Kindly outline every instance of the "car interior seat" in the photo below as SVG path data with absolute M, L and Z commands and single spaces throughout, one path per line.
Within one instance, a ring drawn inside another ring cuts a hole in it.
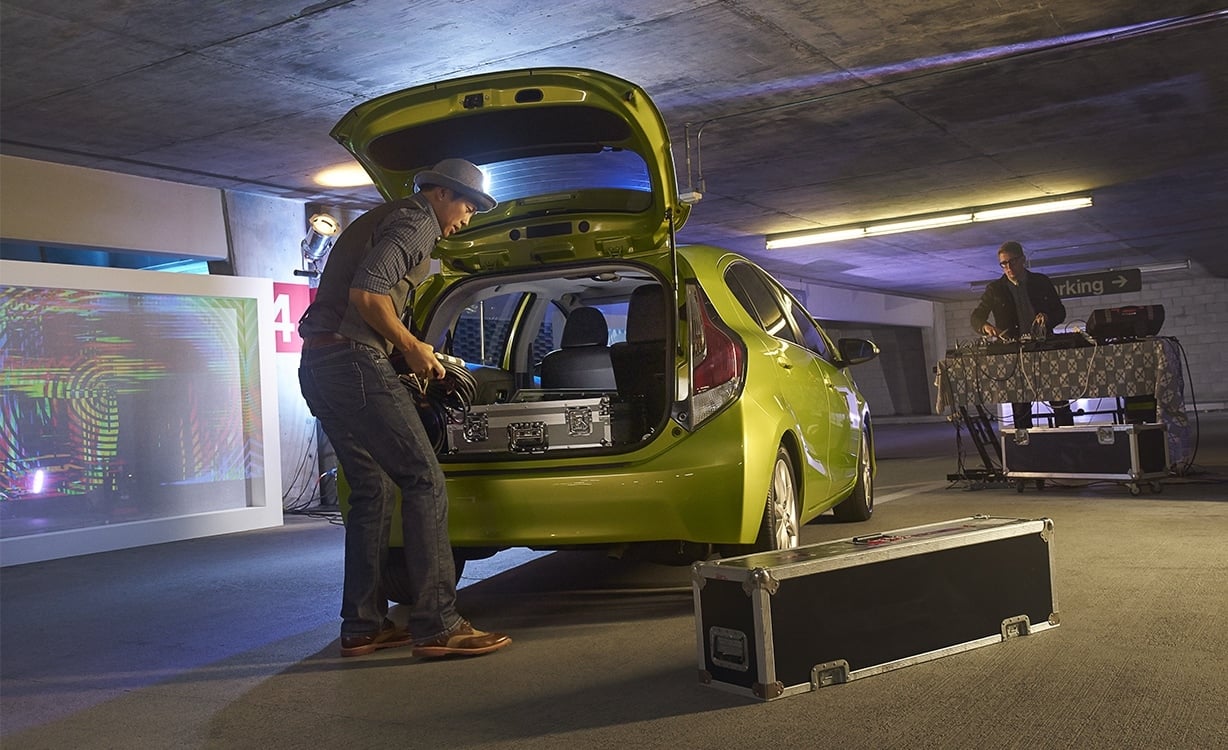
M 647 424 L 656 425 L 662 417 L 668 395 L 665 389 L 667 367 L 666 346 L 666 311 L 664 291 L 660 285 L 648 284 L 634 289 L 628 302 L 626 330 L 626 340 L 611 345 L 610 350 L 616 384 L 620 395 L 643 400 Z
M 561 340 L 561 348 L 546 354 L 541 363 L 540 376 L 542 389 L 577 389 L 614 390 L 616 386 L 608 342 L 608 324 L 600 310 L 590 307 L 579 307 L 568 313 Z

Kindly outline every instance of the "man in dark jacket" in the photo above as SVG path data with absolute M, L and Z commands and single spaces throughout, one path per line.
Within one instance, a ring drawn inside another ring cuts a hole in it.
M 1054 327 L 1065 320 L 1066 310 L 1049 276 L 1029 271 L 1026 266 L 1026 257 L 1020 242 L 1008 241 L 998 249 L 998 259 L 1004 275 L 987 285 L 979 303 L 971 315 L 972 328 L 979 334 L 1013 341 L 1025 334 L 1043 338 L 1053 333 Z M 1012 403 L 1016 429 L 1032 427 L 1031 403 Z M 1068 401 L 1051 402 L 1056 426 L 1073 425 L 1073 416 Z M 994 323 L 987 322 L 991 313 Z
M 1000 278 L 988 284 L 978 305 L 971 314 L 972 327 L 977 333 L 1005 339 L 1017 339 L 1024 334 L 1051 334 L 1055 326 L 1065 321 L 1066 310 L 1051 280 L 1045 275 L 1029 271 L 1026 266 L 1026 257 L 1020 243 L 1011 241 L 1003 244 L 998 251 L 999 264 L 1004 272 Z M 995 323 L 987 322 L 991 312 Z

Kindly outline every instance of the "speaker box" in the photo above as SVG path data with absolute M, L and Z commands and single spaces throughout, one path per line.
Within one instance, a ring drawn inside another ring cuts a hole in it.
M 1131 306 L 1093 310 L 1087 322 L 1087 333 L 1098 340 L 1130 338 L 1139 338 L 1158 335 L 1165 318 L 1164 306 L 1157 305 Z

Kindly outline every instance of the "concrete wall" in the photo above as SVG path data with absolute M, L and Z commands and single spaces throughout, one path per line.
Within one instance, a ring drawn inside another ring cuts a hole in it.
M 0 230 L 7 239 L 47 244 L 136 251 L 221 260 L 227 256 L 226 232 L 221 209 L 221 193 L 217 190 L 116 173 L 55 164 L 9 156 L 0 156 Z
M 277 282 L 309 286 L 309 279 L 294 274 L 303 268 L 300 244 L 306 232 L 307 209 L 301 202 L 271 197 L 227 191 L 224 195 L 225 221 L 230 242 L 229 262 L 235 276 L 269 278 Z M 302 398 L 297 379 L 298 351 L 276 353 L 277 396 L 281 417 L 283 505 L 288 508 L 304 507 L 319 499 L 319 466 L 316 422 Z M 292 326 L 296 320 L 277 320 L 278 327 Z

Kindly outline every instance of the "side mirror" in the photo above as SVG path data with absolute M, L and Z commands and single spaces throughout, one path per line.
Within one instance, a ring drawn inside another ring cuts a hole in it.
M 841 360 L 840 366 L 850 366 L 870 361 L 879 355 L 880 350 L 872 341 L 858 338 L 842 338 L 837 341 L 837 346 Z

